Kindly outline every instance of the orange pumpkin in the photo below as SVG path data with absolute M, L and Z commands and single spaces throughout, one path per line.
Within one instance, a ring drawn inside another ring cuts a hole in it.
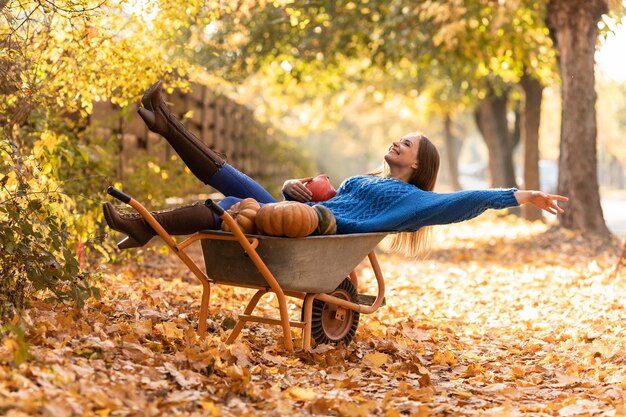
M 259 233 L 275 236 L 300 237 L 308 236 L 314 232 L 318 224 L 318 216 L 315 210 L 311 207 L 303 203 L 291 201 L 285 201 L 276 203 L 269 203 L 262 206 L 258 212 L 255 221 Z
M 255 219 L 260 208 L 260 206 L 258 202 L 252 198 L 246 198 L 230 207 L 227 211 L 236 222 L 241 230 L 246 234 L 252 234 L 256 233 Z M 229 227 L 226 222 L 222 222 L 221 226 L 222 230 L 229 232 L 232 230 Z

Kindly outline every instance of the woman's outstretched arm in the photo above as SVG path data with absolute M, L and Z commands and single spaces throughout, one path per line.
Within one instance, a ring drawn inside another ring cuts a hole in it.
M 508 189 L 487 189 L 483 190 L 468 190 L 442 194 L 432 192 L 418 191 L 410 194 L 405 201 L 398 201 L 397 214 L 393 216 L 399 221 L 386 226 L 388 230 L 396 230 L 405 231 L 416 230 L 424 226 L 455 223 L 468 220 L 476 217 L 488 209 L 501 209 L 530 203 L 552 214 L 556 214 L 564 211 L 558 206 L 557 201 L 567 201 L 566 197 L 544 193 L 539 191 Z M 405 211 L 402 207 L 412 207 Z

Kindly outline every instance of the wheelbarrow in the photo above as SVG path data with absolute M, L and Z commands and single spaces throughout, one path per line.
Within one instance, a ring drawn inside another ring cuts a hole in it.
M 282 326 L 286 351 L 293 351 L 291 327 L 302 328 L 302 350 L 310 350 L 312 337 L 317 343 L 349 344 L 357 330 L 360 314 L 373 314 L 384 302 L 384 277 L 373 249 L 389 233 L 372 233 L 329 235 L 292 238 L 243 234 L 230 214 L 209 199 L 204 204 L 230 226 L 231 232 L 209 230 L 197 232 L 179 243 L 174 240 L 143 205 L 118 189 L 108 187 L 108 194 L 133 207 L 151 226 L 167 245 L 201 282 L 203 289 L 197 331 L 200 338 L 205 337 L 211 286 L 217 284 L 257 289 L 238 319 L 226 342 L 233 343 L 247 322 Z M 376 278 L 378 291 L 376 296 L 365 296 L 357 294 L 358 278 L 354 268 L 367 256 Z M 260 299 L 267 293 L 275 293 L 278 302 L 279 318 L 252 315 Z M 206 273 L 201 270 L 184 250 L 197 241 L 201 241 Z M 290 320 L 287 307 L 287 297 L 303 300 L 300 320 Z

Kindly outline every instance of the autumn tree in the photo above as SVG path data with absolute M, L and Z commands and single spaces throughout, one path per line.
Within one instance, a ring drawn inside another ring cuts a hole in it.
M 521 141 L 523 145 L 523 178 L 524 188 L 536 190 L 540 189 L 539 161 L 540 157 L 539 152 L 539 134 L 541 106 L 544 86 L 536 77 L 525 72 L 520 79 L 519 83 L 524 92 L 524 95 L 521 126 Z M 526 204 L 522 209 L 523 216 L 528 220 L 540 220 L 543 218 L 541 210 L 535 207 L 530 207 Z
M 598 39 L 598 22 L 609 10 L 608 0 L 577 1 L 551 0 L 548 4 L 548 22 L 558 50 L 562 87 L 562 105 L 558 192 L 571 198 L 565 213 L 561 218 L 561 223 L 566 227 L 608 235 L 609 231 L 605 223 L 600 202 L 597 167 L 596 137 L 597 133 L 595 105 L 596 104 L 594 56 Z
M 183 71 L 190 66 L 179 63 L 168 64 L 166 57 L 144 32 L 141 18 L 124 9 L 124 5 L 89 1 L 55 2 L 33 1 L 4 1 L 0 3 L 0 273 L 0 316 L 9 314 L 22 304 L 32 290 L 52 291 L 58 298 L 80 302 L 94 294 L 88 275 L 79 265 L 79 255 L 84 260 L 84 252 L 99 245 L 99 203 L 108 182 L 106 178 L 111 145 L 115 146 L 117 137 L 105 138 L 99 143 L 87 143 L 85 128 L 94 101 L 108 99 L 122 106 L 133 102 L 150 83 L 146 76 L 161 77 L 176 68 Z M 130 37 L 131 28 L 136 34 Z

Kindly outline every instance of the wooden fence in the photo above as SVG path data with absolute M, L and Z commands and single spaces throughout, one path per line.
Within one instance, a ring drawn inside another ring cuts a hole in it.
M 275 152 L 282 138 L 274 133 L 274 129 L 255 120 L 252 110 L 227 98 L 202 85 L 192 84 L 187 94 L 178 90 L 166 98 L 169 107 L 188 129 L 212 149 L 225 155 L 229 163 L 254 178 L 273 191 L 287 178 L 293 175 L 300 163 L 295 159 L 300 156 L 300 152 L 285 156 L 283 151 L 279 157 Z M 161 162 L 168 161 L 175 151 L 159 135 L 149 131 L 137 113 L 132 109 L 123 110 L 109 102 L 95 103 L 90 123 L 98 126 L 98 132 L 119 140 L 119 160 L 118 175 L 120 179 L 133 173 L 128 171 L 132 160 L 140 155 L 149 154 Z

